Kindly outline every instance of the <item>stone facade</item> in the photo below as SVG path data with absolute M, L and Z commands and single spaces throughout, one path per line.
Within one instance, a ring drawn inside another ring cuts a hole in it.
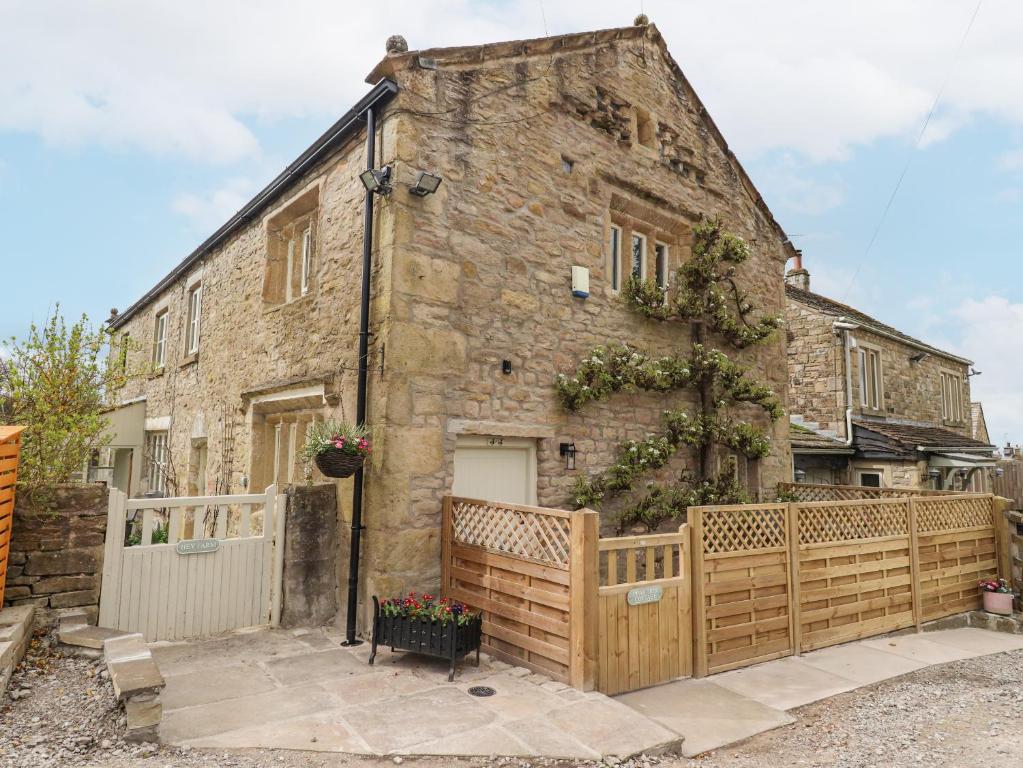
M 972 439 L 969 362 L 904 335 L 848 307 L 809 292 L 809 273 L 804 269 L 786 279 L 799 290 L 787 290 L 786 314 L 789 381 L 789 410 L 802 423 L 808 423 L 843 440 L 848 439 L 846 409 L 851 404 L 851 418 L 858 423 L 892 423 L 936 427 Z M 881 471 L 884 485 L 927 488 L 929 484 L 928 460 L 891 461 L 856 457 L 849 464 L 846 481 L 855 484 L 859 471 Z M 876 408 L 864 405 L 860 349 L 878 352 L 880 361 L 880 390 Z M 943 410 L 943 374 L 955 377 L 961 388 L 958 418 L 947 418 Z M 845 334 L 850 334 L 851 345 L 846 372 Z M 842 331 L 841 324 L 853 326 Z
M 55 487 L 54 507 L 57 511 L 53 514 L 29 512 L 17 498 L 12 533 L 5 603 L 10 605 L 33 604 L 41 611 L 85 607 L 94 615 L 98 610 L 108 506 L 106 487 L 83 485 L 65 485 Z
M 622 341 L 662 354 L 689 348 L 687 327 L 640 320 L 609 287 L 609 232 L 613 224 L 668 245 L 672 268 L 687 257 L 692 226 L 703 216 L 716 216 L 755 247 L 737 277 L 763 313 L 783 313 L 782 269 L 792 249 L 665 47 L 656 27 L 644 26 L 541 40 L 390 55 L 368 79 L 391 78 L 400 88 L 381 125 L 376 166 L 392 165 L 395 192 L 378 200 L 375 228 L 368 419 L 376 446 L 366 474 L 363 596 L 434 588 L 439 578 L 440 498 L 452 488 L 455 446 L 460 435 L 514 436 L 536 439 L 536 499 L 542 505 L 569 506 L 575 478 L 610 465 L 617 444 L 659 430 L 664 409 L 695 402 L 695 393 L 622 395 L 573 415 L 561 409 L 553 382 L 558 372 L 570 372 L 594 346 Z M 144 347 L 129 353 L 129 364 L 150 360 L 155 315 L 169 311 L 168 359 L 161 373 L 131 382 L 118 393 L 119 403 L 145 397 L 147 424 L 167 425 L 178 488 L 185 491 L 200 441 L 206 446 L 206 489 L 237 492 L 246 480 L 258 491 L 271 439 L 262 425 L 277 398 L 293 401 L 297 419 L 355 415 L 355 356 L 359 301 L 363 153 L 360 139 L 309 171 L 262 220 L 254 220 L 120 326 Z M 312 216 L 316 246 L 309 294 L 283 303 L 269 302 L 265 288 L 272 222 L 311 189 L 318 190 Z M 787 424 L 769 425 L 758 408 L 733 412 L 768 428 L 776 448 L 754 475 L 765 489 L 790 475 Z M 784 337 L 745 353 L 753 375 L 785 399 Z M 184 355 L 186 295 L 197 278 L 204 290 L 200 351 L 193 358 Z M 420 169 L 441 175 L 438 193 L 419 199 L 407 190 Z M 342 511 L 339 558 L 346 561 L 351 492 L 348 481 L 338 484 Z M 590 298 L 571 295 L 571 266 L 589 268 Z M 560 442 L 576 443 L 577 468 L 566 470 Z M 682 453 L 670 469 L 676 473 L 694 458 Z M 301 480 L 301 467 L 288 467 L 287 478 Z M 646 273 L 653 276 L 653 252 L 649 252 Z

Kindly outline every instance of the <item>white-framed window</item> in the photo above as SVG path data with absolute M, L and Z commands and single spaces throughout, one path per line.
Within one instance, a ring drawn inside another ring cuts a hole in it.
M 287 257 L 285 282 L 285 301 L 291 301 L 293 297 L 293 284 L 295 244 L 294 239 L 289 239 L 287 243 Z
M 962 376 L 952 371 L 941 371 L 940 376 L 942 399 L 942 420 L 953 422 L 960 422 L 963 418 Z
M 881 350 L 874 348 L 861 346 L 859 350 L 861 406 L 873 410 L 881 410 L 883 403 L 883 388 Z
M 631 239 L 631 267 L 630 271 L 631 277 L 641 281 L 646 279 L 646 237 L 638 233 L 633 233 Z
M 610 283 L 612 291 L 618 292 L 621 288 L 622 266 L 622 257 L 621 253 L 622 243 L 622 229 L 616 225 L 612 225 L 610 229 L 610 240 L 609 244 L 610 262 Z
M 300 279 L 300 294 L 304 296 L 308 293 L 310 285 L 310 279 L 312 263 L 312 232 L 311 227 L 304 229 L 302 240 L 302 253 Z
M 192 287 L 189 292 L 188 299 L 187 331 L 186 336 L 186 354 L 190 355 L 198 353 L 199 347 L 202 295 L 202 287 L 201 283 Z
M 664 243 L 655 241 L 654 247 L 656 283 L 659 288 L 663 290 L 667 290 L 669 283 L 669 246 Z
M 166 494 L 169 455 L 168 450 L 168 433 L 164 431 L 155 431 L 146 433 L 146 453 L 147 491 Z
M 154 335 L 153 358 L 153 363 L 156 368 L 163 368 L 166 363 L 166 341 L 168 318 L 168 311 L 165 309 L 157 314 L 155 320 Z

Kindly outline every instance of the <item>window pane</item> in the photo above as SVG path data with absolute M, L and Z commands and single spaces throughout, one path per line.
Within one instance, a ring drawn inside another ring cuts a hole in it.
M 860 485 L 866 487 L 881 487 L 881 475 L 878 473 L 860 473 Z
M 620 268 L 621 258 L 621 230 L 617 227 L 612 227 L 610 247 L 611 255 L 611 284 L 612 290 L 620 290 L 620 276 L 621 272 Z
M 632 237 L 632 258 L 631 273 L 632 277 L 639 279 L 643 278 L 645 250 L 645 239 L 643 236 L 634 234 Z
M 303 237 L 301 277 L 301 292 L 303 295 L 307 293 L 309 288 L 309 280 L 311 269 L 311 229 L 305 229 Z
M 667 287 L 667 246 L 662 243 L 656 243 L 654 248 L 655 252 L 655 260 L 656 278 L 658 287 L 663 289 Z

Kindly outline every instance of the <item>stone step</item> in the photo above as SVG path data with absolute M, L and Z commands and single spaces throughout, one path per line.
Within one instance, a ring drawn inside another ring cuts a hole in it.
M 116 698 L 124 705 L 127 721 L 125 739 L 134 742 L 158 740 L 158 730 L 162 715 L 162 706 L 159 696 L 166 683 L 141 633 L 122 633 L 117 636 L 106 639 L 103 644 L 104 655 Z
M 0 609 L 0 698 L 2 698 L 14 668 L 23 657 L 31 639 L 35 610 L 35 606 L 29 604 Z
M 123 631 L 83 624 L 77 624 L 66 628 L 62 624 L 58 633 L 58 639 L 62 644 L 96 650 L 102 650 L 104 642 L 110 639 L 119 638 L 127 634 Z

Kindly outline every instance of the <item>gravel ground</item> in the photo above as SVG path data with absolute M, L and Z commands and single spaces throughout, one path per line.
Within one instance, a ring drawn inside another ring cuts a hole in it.
M 799 722 L 692 760 L 644 758 L 622 762 L 618 768 L 776 768 L 783 766 L 850 768 L 884 767 L 889 768 L 950 768 L 1005 767 L 1023 765 L 1023 733 L 1015 725 L 1023 706 L 1023 650 L 938 666 L 802 708 Z M 281 751 L 212 751 L 130 744 L 120 740 L 125 726 L 101 661 L 61 655 L 51 634 L 36 634 L 28 654 L 12 679 L 8 695 L 0 704 L 0 767 L 85 766 L 92 768 L 308 768 L 389 766 L 402 763 L 424 768 L 542 768 L 569 765 L 558 761 L 512 759 L 382 758 Z

